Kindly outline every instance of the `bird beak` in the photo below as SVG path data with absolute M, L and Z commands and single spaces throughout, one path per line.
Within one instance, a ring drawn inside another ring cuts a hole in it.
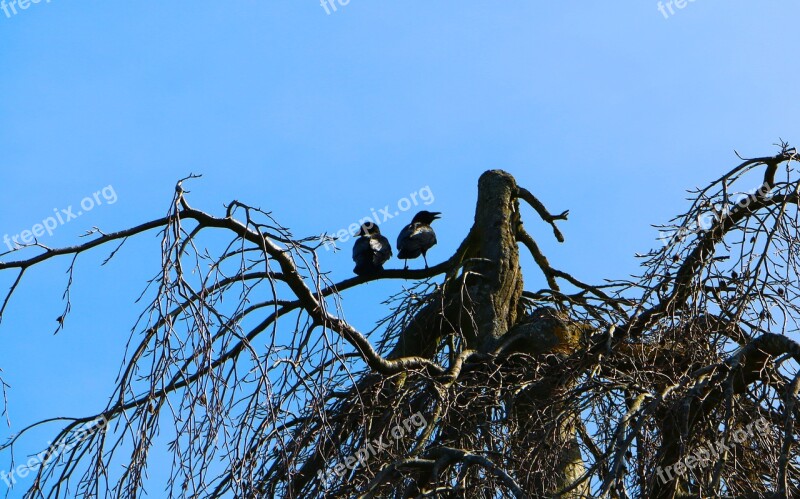
M 440 212 L 434 212 L 430 213 L 433 215 L 433 220 L 439 219 L 442 217 L 438 216 L 442 213 Z

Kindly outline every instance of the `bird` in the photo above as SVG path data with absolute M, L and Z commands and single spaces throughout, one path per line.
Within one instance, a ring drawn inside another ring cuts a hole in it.
M 368 222 L 361 225 L 360 232 L 360 236 L 356 241 L 353 248 L 352 258 L 355 263 L 354 273 L 360 276 L 365 275 L 373 275 L 382 270 L 384 263 L 390 259 L 392 255 L 392 248 L 387 238 L 381 235 L 378 225 L 373 223 Z
M 404 269 L 408 267 L 407 259 L 414 259 L 422 255 L 425 262 L 425 268 L 429 268 L 426 256 L 427 251 L 437 243 L 436 235 L 430 224 L 435 220 L 440 218 L 440 212 L 431 212 L 423 210 L 417 213 L 409 224 L 403 228 L 399 235 L 397 240 L 398 258 L 406 260 Z

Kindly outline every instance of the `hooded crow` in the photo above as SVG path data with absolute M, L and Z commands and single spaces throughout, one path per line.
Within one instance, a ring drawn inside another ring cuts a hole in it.
M 437 243 L 436 235 L 430 224 L 435 220 L 440 218 L 440 212 L 436 212 L 420 211 L 415 215 L 410 224 L 403 228 L 397 240 L 398 258 L 406 260 L 404 269 L 408 267 L 407 260 L 418 258 L 421 254 L 425 262 L 425 267 L 428 268 L 426 254 L 429 249 Z
M 379 227 L 373 223 L 366 223 L 361 226 L 360 236 L 354 244 L 352 256 L 355 263 L 354 273 L 358 275 L 373 275 L 383 269 L 383 264 L 391 258 L 392 252 L 391 246 L 387 238 L 381 235 Z

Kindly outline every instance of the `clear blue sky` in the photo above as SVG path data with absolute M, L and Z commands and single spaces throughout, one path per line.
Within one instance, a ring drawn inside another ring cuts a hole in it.
M 733 149 L 750 156 L 771 154 L 779 137 L 795 145 L 800 140 L 797 54 L 800 36 L 791 23 L 800 13 L 797 1 L 695 0 L 662 15 L 656 1 L 618 2 L 489 2 L 352 0 L 329 14 L 315 1 L 75 2 L 44 0 L 0 13 L 0 237 L 17 235 L 72 204 L 75 214 L 82 199 L 111 185 L 101 203 L 40 239 L 49 246 L 73 245 L 93 225 L 110 232 L 165 215 L 176 180 L 192 172 L 205 175 L 188 185 L 193 206 L 218 214 L 232 198 L 263 207 L 300 236 L 335 231 L 428 185 L 436 200 L 428 208 L 444 213 L 437 226 L 440 244 L 429 253 L 431 263 L 447 258 L 464 237 L 473 216 L 477 177 L 488 168 L 506 169 L 555 211 L 572 210 L 562 246 L 528 209 L 526 223 L 555 265 L 587 281 L 623 277 L 638 270 L 632 254 L 650 249 L 658 234 L 649 224 L 664 222 L 684 208 L 685 189 L 705 183 L 737 163 Z M 0 365 L 9 389 L 11 427 L 0 425 L 0 440 L 37 419 L 58 415 L 81 415 L 101 409 L 112 386 L 126 337 L 142 306 L 132 302 L 156 271 L 158 243 L 155 234 L 125 248 L 111 264 L 100 269 L 106 250 L 80 258 L 68 327 L 54 338 L 55 318 L 61 313 L 66 259 L 30 271 L 0 326 Z M 350 241 L 341 253 L 323 252 L 322 263 L 337 281 L 351 274 Z M 348 316 L 362 330 L 370 329 L 369 318 L 356 312 L 360 301 L 380 298 L 357 292 L 344 298 Z M 392 240 L 416 208 L 385 223 L 383 230 Z M 542 278 L 529 268 L 526 287 L 540 289 Z M 32 446 L 40 450 L 50 433 L 33 436 Z M 0 274 L 0 287 L 8 287 L 10 276 Z M 401 284 L 372 287 L 389 292 Z

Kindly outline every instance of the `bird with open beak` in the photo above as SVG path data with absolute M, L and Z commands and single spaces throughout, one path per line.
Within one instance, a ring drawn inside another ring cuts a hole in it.
M 427 251 L 437 243 L 436 235 L 431 225 L 433 221 L 439 219 L 440 212 L 431 212 L 423 210 L 417 213 L 412 220 L 410 224 L 403 228 L 399 235 L 397 240 L 398 258 L 406 260 L 404 269 L 408 267 L 407 259 L 414 259 L 422 256 L 425 262 L 425 268 L 429 268 L 426 256 Z

